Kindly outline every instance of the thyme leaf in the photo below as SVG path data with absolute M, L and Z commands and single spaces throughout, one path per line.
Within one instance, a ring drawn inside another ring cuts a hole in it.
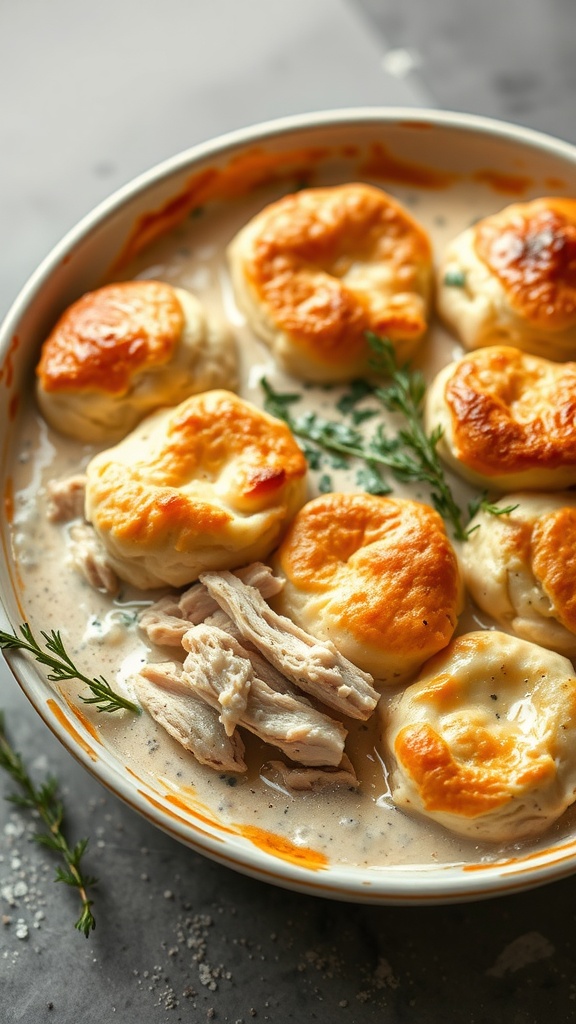
M 74 926 L 88 938 L 96 923 L 91 909 L 94 901 L 88 897 L 88 889 L 96 884 L 97 879 L 84 873 L 81 862 L 88 843 L 88 839 L 82 839 L 71 848 L 63 832 L 64 809 L 59 797 L 56 780 L 50 776 L 43 784 L 36 786 L 29 774 L 20 755 L 11 747 L 5 729 L 4 715 L 0 710 L 0 765 L 18 785 L 19 791 L 6 797 L 9 801 L 22 808 L 34 811 L 39 817 L 46 830 L 36 833 L 34 837 L 36 841 L 59 854 L 64 863 L 64 867 L 57 867 L 55 879 L 77 889 L 81 900 L 81 913 Z
M 466 276 L 464 272 L 460 270 L 448 270 L 444 276 L 444 285 L 451 287 L 458 287 L 463 288 L 466 284 Z
M 495 516 L 508 515 L 510 514 L 518 508 L 518 503 L 512 505 L 508 505 L 503 507 L 493 504 L 488 501 L 483 501 L 480 506 L 488 513 Z
M 120 710 L 126 710 L 139 714 L 141 709 L 135 704 L 115 692 L 103 676 L 90 678 L 79 671 L 67 652 L 59 631 L 53 630 L 49 633 L 40 631 L 44 640 L 45 650 L 43 650 L 34 636 L 28 622 L 20 626 L 21 639 L 18 635 L 0 631 L 0 650 L 23 650 L 33 655 L 34 659 L 52 670 L 48 675 L 49 681 L 60 681 L 76 679 L 86 684 L 92 694 L 92 698 L 79 695 L 82 701 L 87 704 L 94 704 L 99 712 L 114 712 Z
M 302 396 L 294 393 L 281 394 L 264 377 L 261 381 L 266 411 L 287 423 L 293 434 L 304 441 L 304 452 L 308 453 L 311 443 L 327 452 L 336 453 L 363 461 L 371 472 L 366 478 L 376 490 L 371 493 L 388 494 L 391 489 L 378 472 L 378 482 L 373 475 L 381 467 L 388 468 L 399 482 L 422 482 L 429 486 L 432 503 L 441 516 L 451 525 L 456 540 L 465 540 L 469 534 L 463 523 L 464 514 L 454 498 L 437 451 L 437 446 L 443 432 L 440 427 L 427 434 L 423 424 L 423 411 L 426 383 L 421 372 L 406 365 L 398 365 L 394 348 L 388 340 L 367 331 L 366 336 L 372 351 L 370 366 L 378 375 L 388 377 L 389 383 L 379 386 L 356 380 L 337 406 L 342 413 L 353 414 L 357 402 L 368 395 L 373 396 L 387 410 L 400 416 L 403 424 L 394 436 L 388 435 L 380 422 L 368 441 L 359 430 L 341 421 L 327 420 L 312 412 L 294 415 L 290 407 Z
M 466 540 L 468 533 L 463 522 L 463 513 L 453 495 L 437 451 L 437 446 L 442 436 L 442 428 L 436 428 L 429 434 L 425 431 L 423 423 L 423 412 L 426 384 L 424 377 L 419 370 L 411 368 L 409 364 L 399 366 L 392 343 L 368 331 L 366 336 L 373 353 L 370 365 L 375 372 L 389 376 L 390 384 L 376 388 L 374 394 L 388 411 L 401 414 L 405 422 L 404 428 L 399 431 L 398 437 L 401 447 L 397 454 L 398 469 L 394 472 L 398 478 L 407 481 L 423 482 L 428 484 L 433 505 L 446 522 L 451 524 L 455 540 Z
M 518 503 L 512 505 L 502 506 L 490 502 L 485 491 L 484 491 L 473 501 L 469 503 L 468 509 L 471 520 L 480 510 L 495 516 L 509 515 L 518 508 Z M 474 530 L 478 527 L 473 527 Z

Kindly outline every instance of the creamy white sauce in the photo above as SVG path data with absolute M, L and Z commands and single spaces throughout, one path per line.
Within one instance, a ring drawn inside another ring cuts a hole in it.
M 107 746 L 136 771 L 177 786 L 188 787 L 224 821 L 259 826 L 326 854 L 332 862 L 373 867 L 489 861 L 513 851 L 467 842 L 434 825 L 395 809 L 390 799 L 386 767 L 379 752 L 379 714 L 365 724 L 351 723 L 347 745 L 361 782 L 360 791 L 334 790 L 317 794 L 291 795 L 260 773 L 261 765 L 278 752 L 247 736 L 249 771 L 234 778 L 201 766 L 146 715 L 101 715 L 79 703 Z M 43 423 L 31 401 L 22 419 L 20 443 L 13 468 L 15 503 L 12 544 L 23 581 L 22 602 L 33 630 L 59 628 L 69 651 L 81 669 L 90 676 L 103 674 L 116 689 L 133 697 L 132 678 L 143 662 L 171 659 L 171 651 L 150 648 L 134 623 L 138 610 L 159 595 L 124 588 L 115 600 L 94 591 L 68 563 L 67 528 L 49 523 L 46 516 L 46 483 L 81 471 L 96 449 L 58 436 Z M 304 388 L 278 371 L 267 349 L 252 336 L 234 302 L 224 255 L 226 244 L 249 217 L 294 185 L 288 181 L 285 188 L 260 190 L 245 200 L 227 202 L 192 218 L 145 251 L 123 276 L 155 278 L 192 290 L 209 307 L 229 321 L 236 336 L 242 365 L 243 396 L 261 405 L 260 379 L 265 374 L 278 390 L 302 390 L 303 405 L 331 418 L 340 418 L 334 407 L 342 389 Z M 506 200 L 482 186 L 468 183 L 437 191 L 391 189 L 430 233 L 437 257 L 445 243 L 474 220 L 507 204 Z M 436 321 L 415 360 L 429 379 L 448 361 L 463 354 L 459 345 Z M 310 498 L 316 493 L 320 476 L 329 473 L 334 490 L 355 488 L 355 469 L 333 469 L 327 457 L 320 472 L 310 472 Z M 459 634 L 480 627 L 491 628 L 494 624 L 468 606 L 459 621 Z M 425 488 L 401 486 L 388 477 L 397 495 L 429 500 Z M 567 834 L 574 815 L 569 812 L 543 842 Z M 464 508 L 473 492 L 451 477 L 456 494 Z M 77 692 L 77 683 L 66 691 L 72 698 Z

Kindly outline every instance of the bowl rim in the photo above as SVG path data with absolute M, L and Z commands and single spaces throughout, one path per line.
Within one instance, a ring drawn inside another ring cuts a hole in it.
M 419 867 L 370 868 L 370 880 L 362 879 L 362 868 L 330 865 L 325 873 L 282 861 L 238 837 L 238 845 L 224 851 L 221 839 L 202 829 L 201 838 L 191 822 L 175 815 L 169 820 L 164 810 L 146 802 L 134 780 L 129 781 L 120 759 L 105 747 L 105 755 L 95 761 L 46 707 L 46 680 L 23 653 L 4 651 L 5 662 L 38 715 L 73 757 L 112 793 L 153 824 L 201 854 L 258 879 L 303 892 L 342 900 L 387 904 L 437 904 L 478 900 L 539 886 L 573 873 L 576 869 L 576 840 L 543 849 L 530 860 L 513 863 L 493 861 L 477 870 L 466 871 L 461 864 Z M 121 186 L 90 210 L 53 246 L 17 294 L 0 327 L 0 366 L 4 358 L 18 322 L 55 268 L 79 242 L 142 193 L 198 163 L 256 143 L 268 142 L 301 130 L 351 126 L 401 123 L 415 125 L 422 123 L 521 144 L 555 156 L 576 165 L 576 145 L 539 131 L 481 115 L 417 107 L 373 106 L 327 110 L 292 115 L 236 129 L 190 147 L 158 163 Z M 14 629 L 3 595 L 0 591 L 0 621 L 3 629 Z M 379 876 L 386 880 L 384 887 L 379 883 Z
M 194 145 L 155 164 L 116 189 L 80 218 L 48 252 L 21 288 L 0 324 L 0 356 L 9 326 L 19 319 L 21 313 L 47 274 L 94 226 L 103 223 L 138 193 L 175 175 L 191 163 L 222 155 L 228 151 L 254 142 L 279 138 L 298 130 L 345 125 L 404 122 L 416 124 L 423 121 L 436 125 L 521 143 L 549 152 L 576 163 L 576 145 L 538 130 L 482 115 L 420 107 L 375 107 L 341 108 L 291 115 L 235 129 Z

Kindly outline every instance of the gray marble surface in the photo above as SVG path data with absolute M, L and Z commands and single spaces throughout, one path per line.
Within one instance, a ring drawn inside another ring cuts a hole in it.
M 54 883 L 51 856 L 30 841 L 31 825 L 26 815 L 0 802 L 0 1021 L 5 1022 L 191 1022 L 316 1021 L 326 1024 L 461 1022 L 523 1024 L 576 1019 L 575 927 L 576 881 L 570 879 L 532 892 L 476 904 L 436 908 L 352 906 L 291 893 L 245 878 L 190 852 L 134 814 L 79 767 L 42 724 L 5 667 L 0 664 L 0 698 L 11 737 L 39 778 L 51 771 L 61 782 L 71 836 L 90 836 L 88 867 L 99 876 L 95 907 L 97 928 L 87 941 L 73 929 L 76 894 Z M 0 311 L 4 312 L 35 265 L 75 221 L 119 185 L 165 157 L 222 131 L 288 113 L 353 105 L 434 105 L 504 117 L 576 141 L 573 109 L 576 8 L 570 0 L 486 0 L 481 6 L 471 0 L 294 0 L 288 5 L 262 0 L 167 0 L 163 3 L 103 0 L 96 6 L 70 0 L 23 0 L 0 5 L 0 221 L 2 233 Z M 0 794 L 11 791 L 7 779 L 0 776 Z

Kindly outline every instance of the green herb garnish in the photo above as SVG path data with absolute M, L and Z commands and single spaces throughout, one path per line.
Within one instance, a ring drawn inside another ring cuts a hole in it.
M 289 407 L 301 398 L 297 393 L 277 393 L 265 378 L 261 379 L 266 411 L 285 421 L 295 436 L 323 450 L 362 460 L 373 473 L 379 466 L 387 467 L 400 482 L 422 482 L 429 486 L 432 503 L 441 516 L 450 523 L 456 540 L 465 540 L 468 534 L 463 522 L 463 513 L 454 499 L 436 448 L 442 435 L 441 427 L 427 434 L 423 425 L 423 408 L 426 384 L 421 372 L 407 365 L 399 366 L 392 343 L 368 331 L 366 336 L 372 351 L 371 367 L 378 375 L 389 377 L 390 383 L 383 386 L 357 382 L 349 392 L 347 401 L 341 400 L 338 408 L 351 411 L 360 398 L 370 394 L 388 410 L 403 417 L 404 425 L 394 436 L 388 436 L 380 423 L 370 439 L 366 440 L 360 431 L 340 421 L 327 420 L 312 412 L 294 415 Z M 388 485 L 380 477 L 379 488 L 387 488 L 376 493 L 390 493 Z
M 395 350 L 389 340 L 368 332 L 366 336 L 373 353 L 370 365 L 379 374 L 386 374 L 392 382 L 384 387 L 378 387 L 374 393 L 388 411 L 402 414 L 406 425 L 398 432 L 397 439 L 401 447 L 394 451 L 395 464 L 391 466 L 397 478 L 406 482 L 423 482 L 428 484 L 433 505 L 442 517 L 451 524 L 455 539 L 466 540 L 467 532 L 463 524 L 463 514 L 454 498 L 437 451 L 437 446 L 442 436 L 442 428 L 436 428 L 429 435 L 423 427 L 423 412 L 426 383 L 422 373 L 407 364 L 400 366 L 397 361 Z
M 329 493 L 333 491 L 333 484 L 332 479 L 329 474 L 322 474 L 318 482 L 318 488 L 320 493 L 324 494 Z
M 360 401 L 368 396 L 372 395 L 374 389 L 372 385 L 363 379 L 357 379 L 352 381 L 347 391 L 344 393 L 336 404 L 336 407 L 342 415 L 347 415 L 352 412 Z
M 7 800 L 19 807 L 31 810 L 37 814 L 46 830 L 35 834 L 34 839 L 39 843 L 57 852 L 63 859 L 66 868 L 57 867 L 55 879 L 77 889 L 80 896 L 82 911 L 74 926 L 87 937 L 95 927 L 95 920 L 91 909 L 93 902 L 88 896 L 87 890 L 96 884 L 97 879 L 84 874 L 81 862 L 88 843 L 87 839 L 80 840 L 74 847 L 70 847 L 63 832 L 63 806 L 58 796 L 56 779 L 50 777 L 39 788 L 34 784 L 19 754 L 12 749 L 5 732 L 4 715 L 0 711 L 0 765 L 14 780 L 18 785 L 20 792 L 8 795 Z
M 54 682 L 76 679 L 86 684 L 92 693 L 92 697 L 79 696 L 85 704 L 94 704 L 99 712 L 114 712 L 120 710 L 126 710 L 139 714 L 141 709 L 135 704 L 114 691 L 103 676 L 91 678 L 80 672 L 71 659 L 66 650 L 59 631 L 41 632 L 46 650 L 42 649 L 34 637 L 28 623 L 24 623 L 20 628 L 22 639 L 16 635 L 0 631 L 0 650 L 22 650 L 32 654 L 36 661 L 52 669 L 47 678 Z
M 451 271 L 447 271 L 444 276 L 443 282 L 446 286 L 463 288 L 466 284 L 466 277 L 464 271 L 453 270 Z
M 518 508 L 518 503 L 502 507 L 489 501 L 485 491 L 473 501 L 469 503 L 468 509 L 471 520 L 480 510 L 495 516 L 509 515 Z M 473 527 L 474 530 L 478 527 Z
M 385 480 L 383 480 L 377 468 L 367 463 L 365 466 L 358 469 L 356 475 L 355 482 L 357 487 L 370 494 L 383 496 L 391 493 L 391 489 Z

